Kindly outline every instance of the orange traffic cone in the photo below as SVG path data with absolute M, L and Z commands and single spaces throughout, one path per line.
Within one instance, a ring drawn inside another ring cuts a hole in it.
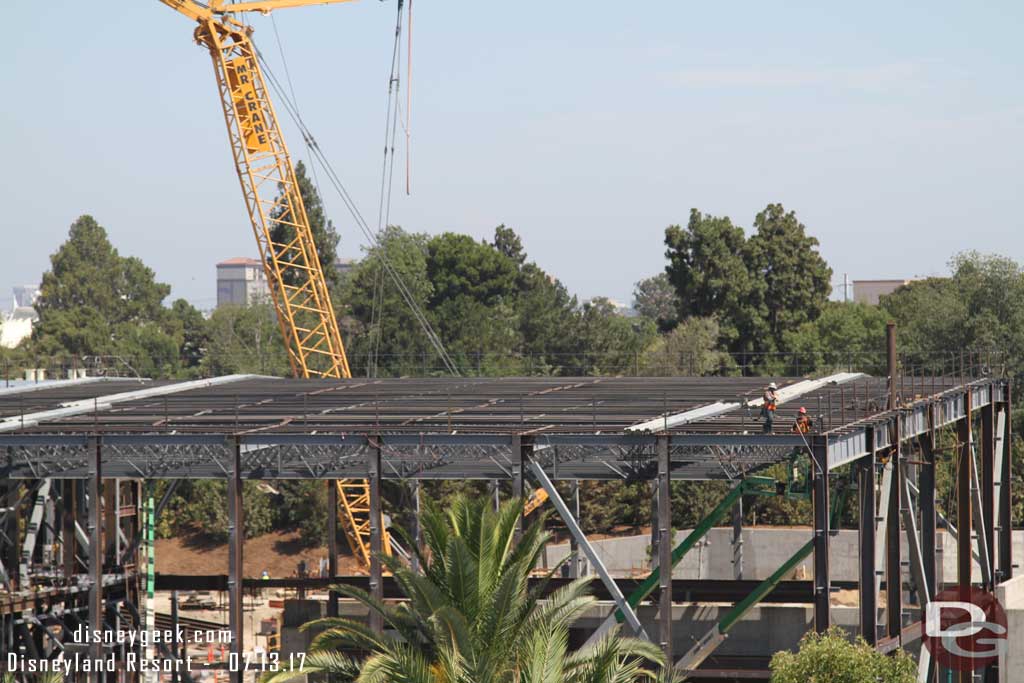
M 214 662 L 214 656 L 213 651 L 214 649 L 212 644 L 208 645 L 207 658 L 207 663 L 210 664 Z

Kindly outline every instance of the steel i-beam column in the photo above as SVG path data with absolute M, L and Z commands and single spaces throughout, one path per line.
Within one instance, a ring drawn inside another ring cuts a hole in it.
M 97 437 L 89 441 L 90 456 L 88 485 L 89 489 L 89 507 L 88 522 L 89 548 L 88 552 L 89 564 L 88 618 L 90 631 L 94 633 L 103 630 L 103 562 L 104 556 L 102 544 L 102 503 L 103 497 L 102 470 L 102 440 Z M 95 642 L 90 649 L 90 656 L 97 661 L 103 657 L 103 642 Z M 102 672 L 91 672 L 89 680 L 101 683 L 104 679 Z
M 885 568 L 886 590 L 886 635 L 891 638 L 902 638 L 902 572 L 901 549 L 901 491 L 903 486 L 900 462 L 901 458 L 899 420 L 896 419 L 892 428 L 893 434 L 890 456 L 891 477 L 886 524 L 886 540 L 885 545 L 886 559 Z
M 1002 581 L 1006 581 L 1013 577 L 1012 550 L 1011 490 L 1012 482 L 1012 431 L 1011 386 L 1008 381 L 1005 390 L 1005 401 L 1003 405 L 1002 452 L 1000 471 L 1000 484 L 997 502 L 998 510 L 997 524 L 1000 529 L 998 536 L 999 553 L 998 564 Z
M 9 510 L 4 518 L 3 538 L 0 542 L 2 549 L 2 561 L 8 573 L 8 577 L 12 584 L 20 584 L 18 575 L 20 562 L 19 515 L 18 503 L 19 499 L 19 482 L 10 479 L 0 485 L 0 492 L 4 492 L 0 499 L 0 503 Z M 26 582 L 29 577 L 25 577 Z
M 942 590 L 937 581 L 937 560 L 936 555 L 937 535 L 935 457 L 935 406 L 931 405 L 928 411 L 928 430 L 920 439 L 922 464 L 920 468 L 918 503 L 921 514 L 921 535 L 922 561 L 925 578 L 933 596 Z
M 733 566 L 734 580 L 743 580 L 743 539 L 742 535 L 743 527 L 743 501 L 741 496 L 732 507 L 732 533 Z
M 991 592 L 998 581 L 996 572 L 995 551 L 995 434 L 995 407 L 992 398 L 992 386 L 988 388 L 990 401 L 981 408 L 981 449 L 980 470 L 978 480 L 980 484 L 981 519 L 984 530 L 985 545 L 991 574 L 991 581 L 984 587 Z
M 830 623 L 830 601 L 831 593 L 828 550 L 829 546 L 829 520 L 830 512 L 828 478 L 827 437 L 823 435 L 814 435 L 811 440 L 812 490 L 812 501 L 814 525 L 814 614 L 815 630 L 820 633 L 828 630 Z
M 421 505 L 421 481 L 417 479 L 412 481 L 411 486 L 413 501 L 412 539 L 414 546 L 411 553 L 411 567 L 414 573 L 418 573 L 422 571 L 420 565 L 419 556 L 416 551 L 422 551 L 421 524 L 420 525 Z
M 957 435 L 959 443 L 959 463 L 957 475 L 957 541 L 958 597 L 962 602 L 969 602 L 972 578 L 972 497 L 971 490 L 973 463 L 971 444 L 972 436 L 972 407 L 971 390 L 964 391 L 965 415 L 957 424 Z M 973 679 L 973 672 L 960 672 L 960 683 L 971 683 Z
M 674 661 L 672 643 L 672 550 L 673 544 L 671 518 L 671 484 L 670 438 L 666 435 L 662 435 L 657 438 L 658 475 L 657 508 L 660 599 L 659 598 L 660 636 L 660 643 L 666 662 L 670 664 Z
M 381 437 L 377 435 L 370 440 L 368 471 L 370 548 L 370 593 L 377 601 L 383 601 L 382 566 L 380 558 L 383 552 L 382 532 L 381 469 Z M 382 633 L 383 629 L 382 615 L 371 609 L 369 624 L 371 629 L 377 633 Z
M 531 450 L 527 440 L 523 439 L 519 434 L 512 437 L 512 462 L 511 466 L 512 474 L 512 498 L 525 502 L 524 487 L 524 464 L 529 451 Z M 516 525 L 515 536 L 517 540 L 521 537 L 524 526 L 524 520 L 521 514 Z
M 103 502 L 104 516 L 103 532 L 104 542 L 103 550 L 105 560 L 110 567 L 118 563 L 117 548 L 118 514 L 117 505 L 117 494 L 118 480 L 110 479 L 104 489 Z
M 328 563 L 328 572 L 332 582 L 338 574 L 338 545 L 337 541 L 338 533 L 338 497 L 337 480 L 326 480 L 327 490 L 328 511 L 327 528 Z M 339 594 L 331 590 L 328 595 L 327 606 L 327 616 L 332 617 L 338 617 L 338 604 Z
M 244 560 L 243 556 L 244 536 L 243 483 L 241 476 L 241 444 L 237 439 L 232 442 L 233 453 L 231 470 L 228 477 L 227 488 L 228 497 L 229 565 L 228 587 L 229 607 L 229 626 L 232 636 L 230 651 L 239 663 L 244 661 L 244 594 L 243 590 Z M 242 683 L 243 672 L 239 668 L 230 673 L 231 683 Z
M 574 537 L 570 536 L 570 554 L 572 558 L 569 564 L 569 568 L 570 578 L 579 578 L 582 574 L 583 561 L 580 555 L 579 547 Z M 572 500 L 573 512 L 575 519 L 580 520 L 580 489 L 578 480 L 572 480 L 571 484 L 570 493 Z
M 875 464 L 876 458 L 874 447 L 874 427 L 866 430 L 868 454 L 858 461 L 858 486 L 859 520 L 858 531 L 860 552 L 859 575 L 859 596 L 860 632 L 865 641 L 872 646 L 877 643 L 877 608 L 878 598 L 875 579 L 876 563 L 876 519 L 877 501 L 876 488 L 877 480 Z
M 75 531 L 76 512 L 78 507 L 77 498 L 78 480 L 64 479 L 61 483 L 62 492 L 61 509 L 61 539 L 65 581 L 70 581 L 72 576 L 77 572 L 76 549 L 77 541 Z

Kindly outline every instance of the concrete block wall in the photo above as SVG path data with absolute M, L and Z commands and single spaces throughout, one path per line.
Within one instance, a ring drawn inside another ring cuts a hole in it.
M 743 529 L 743 578 L 757 580 L 766 579 L 811 538 L 811 530 L 807 528 L 762 528 Z M 673 578 L 682 579 L 733 578 L 732 528 L 718 527 L 712 530 L 673 570 Z M 604 564 L 613 575 L 623 577 L 646 575 L 650 568 L 650 537 L 645 535 L 593 540 L 593 546 Z M 841 530 L 830 539 L 831 578 L 838 581 L 856 581 L 858 577 L 858 533 L 854 530 Z M 939 582 L 954 582 L 957 570 L 956 541 L 942 529 L 937 534 Z M 569 544 L 549 545 L 547 552 L 549 565 L 559 562 L 569 553 Z M 809 557 L 789 578 L 812 578 L 813 561 Z M 1021 557 L 1024 552 L 1024 530 L 1015 530 L 1013 535 L 1014 557 Z M 904 560 L 910 556 L 905 536 L 901 542 L 901 553 Z M 676 545 L 685 538 L 690 530 L 682 530 L 675 533 Z M 974 561 L 974 576 L 980 576 L 980 567 Z

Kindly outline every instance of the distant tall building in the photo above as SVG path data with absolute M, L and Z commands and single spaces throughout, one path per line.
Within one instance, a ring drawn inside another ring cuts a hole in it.
M 228 305 L 238 305 L 245 306 L 267 300 L 270 294 L 262 263 L 256 259 L 241 257 L 227 259 L 217 264 L 217 306 Z
M 853 298 L 855 303 L 864 303 L 872 305 L 878 305 L 881 296 L 890 294 L 900 287 L 910 284 L 914 280 L 910 279 L 893 279 L 889 280 L 853 280 Z
M 269 300 L 270 293 L 263 265 L 259 260 L 245 257 L 236 257 L 228 259 L 217 264 L 217 306 L 228 305 L 251 305 L 258 302 Z M 334 268 L 343 278 L 351 273 L 357 261 L 350 258 L 338 258 L 334 263 Z

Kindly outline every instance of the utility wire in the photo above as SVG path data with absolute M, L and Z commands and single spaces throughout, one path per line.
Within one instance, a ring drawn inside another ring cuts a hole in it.
M 329 180 L 367 240 L 371 245 L 378 248 L 382 264 L 419 324 L 428 340 L 450 373 L 456 376 L 460 375 L 457 367 L 447 352 L 442 342 L 402 279 L 383 252 L 381 242 L 373 232 L 352 199 L 344 185 L 300 115 L 260 51 L 253 47 L 272 87 L 280 99 L 292 120 L 299 129 L 316 160 L 322 165 Z
M 398 0 L 390 71 L 388 80 L 384 137 L 384 151 L 382 163 L 378 210 L 377 233 L 379 237 L 389 225 L 393 182 L 394 160 L 394 152 L 401 80 L 400 68 L 403 0 Z M 371 310 L 370 342 L 368 352 L 367 363 L 368 377 L 371 370 L 376 371 L 379 351 L 382 339 L 383 289 L 385 283 L 383 278 L 375 278 Z
M 286 79 L 292 99 L 297 109 L 298 102 L 290 72 L 279 31 L 276 22 L 275 14 L 271 13 L 270 17 L 277 45 L 284 70 Z M 307 159 L 309 163 L 318 197 L 323 203 L 323 196 L 319 182 L 316 166 L 313 162 L 312 158 L 312 154 L 307 143 Z

